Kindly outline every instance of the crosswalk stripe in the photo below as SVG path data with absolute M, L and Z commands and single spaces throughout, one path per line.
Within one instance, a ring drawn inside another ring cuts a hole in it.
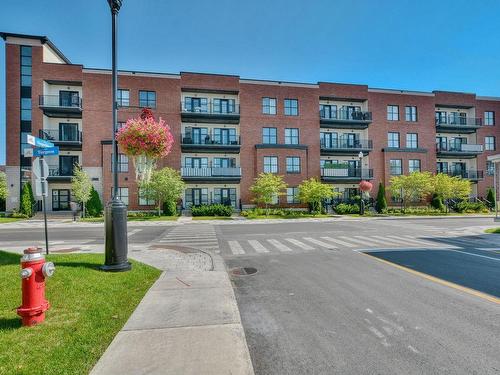
M 338 247 L 332 244 L 327 243 L 323 241 L 318 240 L 310 237 L 303 237 L 303 239 L 310 242 L 326 248 L 336 248 Z
M 363 237 L 359 238 L 342 236 L 339 238 L 342 238 L 344 240 L 354 242 L 359 244 L 363 246 L 373 246 L 374 244 L 370 242 L 371 240 L 371 238 Z
M 348 247 L 353 247 L 357 246 L 353 244 L 339 239 L 326 236 L 320 238 L 330 241 L 340 245 Z
M 305 250 L 314 250 L 314 248 L 300 241 L 293 238 L 285 238 L 285 240 Z
M 267 241 L 273 245 L 281 251 L 284 252 L 288 252 L 292 251 L 292 249 L 278 241 L 273 239 L 268 239 Z
M 160 242 L 203 242 L 201 243 L 210 242 L 217 242 L 217 240 L 215 239 L 202 238 L 198 239 L 189 239 L 177 238 L 173 237 L 175 238 L 168 238 L 160 240 Z
M 380 239 L 384 241 L 385 242 L 391 243 L 399 245 L 403 243 L 404 244 L 405 244 L 404 240 L 396 240 L 388 238 L 386 237 L 388 236 L 371 236 L 377 239 Z
M 434 243 L 427 240 L 419 239 L 409 236 L 402 236 L 403 240 L 421 245 L 430 246 L 435 246 L 439 244 L 435 243 Z M 390 236 L 391 238 L 395 236 Z
M 269 250 L 264 247 L 259 241 L 255 240 L 248 240 L 249 243 L 256 252 L 261 253 L 269 252 Z
M 243 248 L 241 246 L 238 241 L 228 241 L 228 243 L 233 254 L 236 255 L 240 255 L 245 254 L 245 252 Z

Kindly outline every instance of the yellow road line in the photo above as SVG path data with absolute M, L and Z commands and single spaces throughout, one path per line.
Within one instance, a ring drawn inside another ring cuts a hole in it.
M 462 291 L 466 293 L 489 301 L 500 305 L 500 298 L 498 298 L 488 294 L 480 292 L 476 290 L 459 285 L 421 272 L 411 269 L 371 255 L 363 252 L 359 252 L 359 253 L 381 262 L 387 264 L 404 271 L 408 272 L 412 274 L 451 288 Z

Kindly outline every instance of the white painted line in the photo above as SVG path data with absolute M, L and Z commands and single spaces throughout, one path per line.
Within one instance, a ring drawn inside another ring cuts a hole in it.
M 318 245 L 329 249 L 332 248 L 337 248 L 337 246 L 319 240 L 309 237 L 303 237 L 303 239 L 310 242 Z
M 452 251 L 457 252 L 470 255 L 473 256 L 485 258 L 497 261 L 500 261 L 500 258 L 491 257 L 483 255 L 472 253 L 467 252 L 459 250 L 455 250 L 453 249 L 449 251 Z
M 235 255 L 240 255 L 245 254 L 245 252 L 243 248 L 241 246 L 238 241 L 228 241 L 228 245 L 230 246 L 231 252 Z
M 279 240 L 271 239 L 266 240 L 273 245 L 281 251 L 284 252 L 291 252 L 292 250 L 292 249 L 278 241 Z
M 372 326 L 370 327 L 369 328 L 369 329 L 373 334 L 379 338 L 383 338 L 385 337 L 383 333 L 376 329 L 376 328 Z
M 305 250 L 314 250 L 314 248 L 296 239 L 292 238 L 285 238 L 285 240 Z
M 437 244 L 423 240 L 416 239 L 414 238 L 409 236 L 399 237 L 391 235 L 390 236 L 386 236 L 393 239 L 394 239 L 403 243 L 404 244 L 412 243 L 418 245 L 430 246 L 434 246 Z
M 380 236 L 376 235 L 378 236 L 372 236 L 376 239 L 379 239 L 383 241 L 384 242 L 391 243 L 399 245 L 401 244 L 408 245 L 406 244 L 408 243 L 403 240 L 399 240 L 401 239 L 396 240 L 389 238 L 386 237 L 388 236 Z
M 144 229 L 134 229 L 130 231 L 127 234 L 128 238 L 129 237 L 133 235 L 138 232 L 142 231 Z
M 344 240 L 353 242 L 365 246 L 374 246 L 374 245 L 371 240 L 371 238 L 363 237 L 350 237 L 342 236 L 339 238 L 342 238 Z
M 249 243 L 252 247 L 257 253 L 265 253 L 270 251 L 264 247 L 259 241 L 255 240 L 248 240 Z
M 348 247 L 353 247 L 357 246 L 353 244 L 348 242 L 343 241 L 339 239 L 326 236 L 320 238 L 330 241 L 340 245 Z

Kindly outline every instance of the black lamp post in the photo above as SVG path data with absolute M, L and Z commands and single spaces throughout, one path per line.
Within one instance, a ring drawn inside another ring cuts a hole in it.
M 118 13 L 122 4 L 122 0 L 108 0 L 112 16 L 112 107 L 113 119 L 112 132 L 113 164 L 113 186 L 112 199 L 106 204 L 105 213 L 105 264 L 101 266 L 101 270 L 106 271 L 126 271 L 131 269 L 131 265 L 128 261 L 127 256 L 128 249 L 127 228 L 127 206 L 119 199 L 118 192 L 118 146 L 115 137 L 117 125 L 117 82 L 116 45 L 117 37 L 116 26 Z
M 363 190 L 362 192 L 360 188 L 360 199 L 359 203 L 360 209 L 360 215 L 364 215 L 365 208 L 365 204 L 363 196 Z M 359 160 L 359 164 L 360 178 L 362 182 L 363 176 L 363 172 L 362 174 L 363 168 L 362 164 L 364 155 L 362 151 L 360 151 L 358 155 Z

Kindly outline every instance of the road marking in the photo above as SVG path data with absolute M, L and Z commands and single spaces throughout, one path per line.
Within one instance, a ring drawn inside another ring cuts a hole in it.
M 334 249 L 338 247 L 337 246 L 309 237 L 303 237 L 303 239 L 310 242 L 318 245 L 329 249 L 332 248 Z
M 314 250 L 314 248 L 300 241 L 293 238 L 285 238 L 285 240 L 303 249 L 304 250 Z
M 273 245 L 281 251 L 284 252 L 288 252 L 292 251 L 292 249 L 278 241 L 273 239 L 268 239 L 267 241 Z
M 420 246 L 424 245 L 425 246 L 434 246 L 437 244 L 429 242 L 423 240 L 419 240 L 408 236 L 406 236 L 403 238 L 399 238 L 395 236 L 389 235 L 391 236 L 386 236 L 388 237 L 402 242 L 403 243 L 407 244 L 408 242 L 419 245 Z
M 134 229 L 130 231 L 127 234 L 128 238 L 129 237 L 133 235 L 138 232 L 142 231 L 144 229 Z
M 348 247 L 354 247 L 357 246 L 351 243 L 346 242 L 339 239 L 326 236 L 325 237 L 321 237 L 321 238 L 335 243 L 341 245 Z
M 360 245 L 365 246 L 373 246 L 373 245 L 368 238 L 364 237 L 360 237 L 356 238 L 352 237 L 341 236 L 340 238 L 345 239 L 343 240 L 349 241 L 360 244 Z
M 391 262 L 371 255 L 367 253 L 362 252 L 358 252 L 358 253 L 399 269 L 423 278 L 454 289 L 459 290 L 468 294 L 487 300 L 496 304 L 500 304 L 500 298 L 495 297 L 491 295 L 469 288 L 444 280 L 438 278 L 397 264 Z M 455 250 L 449 250 L 452 251 L 457 251 Z
M 240 255 L 245 254 L 245 252 L 243 248 L 241 246 L 238 241 L 228 241 L 228 243 L 233 254 L 236 255 Z
M 381 339 L 385 337 L 384 334 L 374 327 L 372 326 L 370 327 L 369 328 L 369 329 L 373 334 L 379 338 L 381 338 Z
M 465 251 L 450 249 L 450 251 L 459 252 L 459 253 L 468 254 L 468 255 L 480 257 L 489 259 L 497 261 L 500 261 L 500 258 L 491 257 L 483 255 L 472 253 L 467 252 Z
M 397 240 L 389 238 L 386 237 L 388 236 L 379 236 L 377 235 L 372 237 L 376 238 L 374 239 L 379 239 L 384 241 L 385 242 L 397 244 L 397 245 L 404 244 L 406 245 L 406 242 L 403 240 Z
M 269 250 L 264 247 L 259 241 L 255 240 L 248 240 L 249 243 L 253 248 L 256 252 L 261 253 L 269 252 Z

